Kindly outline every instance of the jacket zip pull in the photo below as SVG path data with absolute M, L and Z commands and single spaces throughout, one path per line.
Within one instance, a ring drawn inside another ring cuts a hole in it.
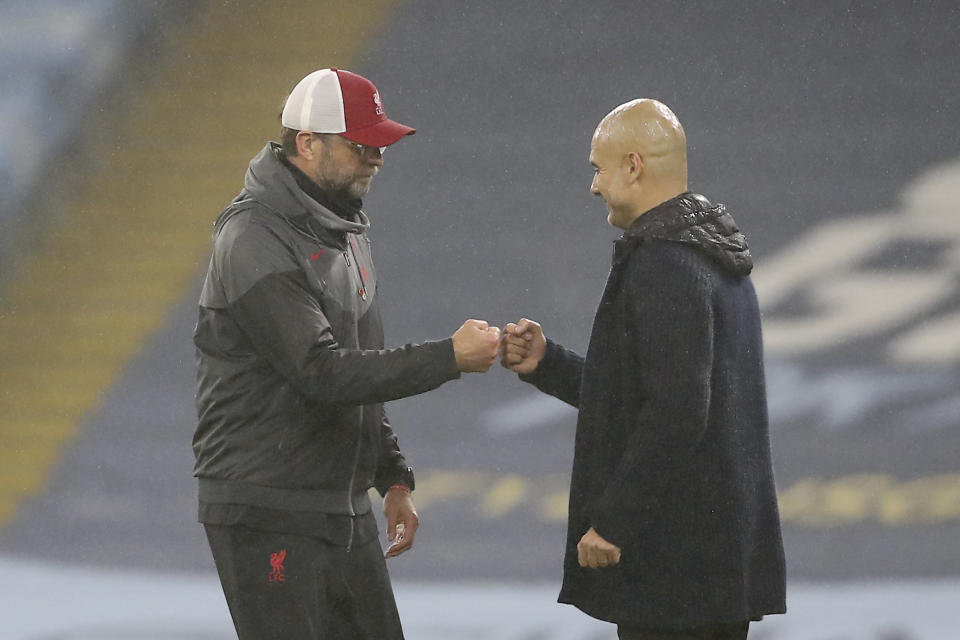
M 360 281 L 360 285 L 358 288 L 358 293 L 363 301 L 367 300 L 367 294 L 365 286 L 365 281 L 360 266 L 359 260 L 357 260 L 357 265 L 356 273 Z M 353 238 L 348 238 L 349 248 L 343 253 L 348 267 L 352 266 L 351 261 L 347 253 L 354 250 Z

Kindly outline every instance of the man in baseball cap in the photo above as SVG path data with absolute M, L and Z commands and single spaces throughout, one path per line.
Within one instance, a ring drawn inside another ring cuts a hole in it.
M 242 191 L 216 220 L 213 253 L 202 292 L 196 332 L 198 425 L 193 441 L 199 487 L 199 511 L 240 640 L 336 638 L 399 640 L 403 635 L 367 490 L 375 487 L 382 497 L 390 544 L 385 557 L 397 556 L 412 547 L 419 520 L 410 496 L 416 484 L 384 412 L 383 402 L 426 392 L 467 372 L 485 372 L 497 357 L 499 330 L 480 320 L 467 320 L 450 338 L 385 349 L 362 199 L 383 163 L 383 150 L 415 130 L 387 118 L 378 90 L 368 79 L 344 70 L 322 69 L 307 75 L 291 92 L 282 111 L 281 143 L 269 142 L 249 164 Z

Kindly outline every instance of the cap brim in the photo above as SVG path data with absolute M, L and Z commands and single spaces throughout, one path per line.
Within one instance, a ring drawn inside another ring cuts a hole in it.
M 356 129 L 345 132 L 340 135 L 354 142 L 372 147 L 385 147 L 391 145 L 406 136 L 416 133 L 415 129 L 389 119 L 385 119 L 373 125 L 360 129 Z

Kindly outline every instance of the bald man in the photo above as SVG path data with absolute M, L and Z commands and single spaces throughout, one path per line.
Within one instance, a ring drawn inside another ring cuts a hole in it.
M 745 239 L 725 208 L 687 190 L 686 134 L 674 113 L 660 102 L 642 98 L 617 107 L 600 122 L 591 141 L 590 160 L 595 172 L 590 190 L 605 201 L 609 223 L 625 231 L 614 247 L 613 263 L 584 358 L 545 337 L 540 324 L 526 318 L 507 326 L 501 346 L 501 363 L 541 390 L 579 409 L 569 507 L 568 537 L 560 602 L 574 605 L 593 617 L 616 623 L 621 640 L 745 639 L 750 621 L 785 610 L 784 558 L 770 452 L 759 309 L 749 274 L 753 265 Z

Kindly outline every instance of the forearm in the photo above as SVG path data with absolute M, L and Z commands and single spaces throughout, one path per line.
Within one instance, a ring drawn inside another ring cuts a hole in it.
M 584 359 L 578 354 L 548 339 L 544 357 L 533 372 L 529 374 L 521 374 L 520 379 L 533 385 L 543 392 L 553 396 L 575 407 L 579 407 L 580 390 Z
M 308 290 L 296 273 L 264 279 L 231 304 L 228 312 L 246 337 L 249 348 L 305 395 L 321 404 L 344 405 L 361 405 L 387 401 L 418 394 L 435 388 L 459 375 L 451 339 L 407 345 L 391 349 L 346 349 L 338 344 L 334 331 L 319 302 Z
M 696 389 L 701 387 L 693 381 L 674 380 L 679 387 L 672 392 L 664 388 L 651 388 L 641 406 L 633 409 L 635 415 L 627 438 L 617 449 L 620 455 L 611 461 L 612 467 L 609 474 L 598 488 L 586 514 L 601 536 L 620 546 L 629 532 L 624 526 L 623 514 L 626 509 L 638 513 L 651 513 L 667 507 L 683 492 L 682 485 L 699 471 L 691 462 L 706 433 L 710 399 L 708 393 L 697 393 Z
M 415 481 L 413 473 L 399 447 L 397 437 L 388 420 L 382 404 L 374 406 L 379 407 L 380 427 L 380 448 L 374 482 L 377 491 L 384 497 L 391 487 L 398 484 L 403 486 L 412 491 L 415 487 Z
M 320 403 L 334 405 L 360 405 L 385 402 L 426 392 L 460 376 L 450 339 L 419 344 L 409 344 L 398 348 L 377 350 L 333 349 L 319 345 L 308 351 L 295 366 L 295 383 L 304 393 Z

